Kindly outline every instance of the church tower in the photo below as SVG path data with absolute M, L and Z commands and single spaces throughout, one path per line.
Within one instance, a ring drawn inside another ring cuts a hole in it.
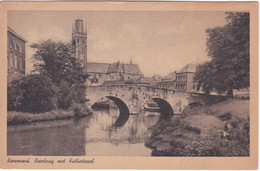
M 84 67 L 85 68 L 86 68 L 87 62 L 87 32 L 83 24 L 83 20 L 79 19 L 78 19 L 74 21 L 76 22 L 75 23 L 72 27 L 72 43 L 74 47 L 75 50 L 74 57 L 77 58 L 81 60 Z

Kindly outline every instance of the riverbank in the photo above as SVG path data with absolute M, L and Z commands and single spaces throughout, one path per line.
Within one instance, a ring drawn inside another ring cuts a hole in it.
M 67 110 L 53 110 L 48 112 L 36 114 L 30 113 L 26 113 L 14 111 L 8 111 L 7 114 L 7 124 L 10 125 L 14 125 L 29 124 L 37 122 L 51 121 L 58 120 L 68 119 L 75 118 L 79 118 L 88 116 L 92 114 L 92 110 L 88 107 L 87 106 L 83 107 L 78 105 L 79 106 L 75 106 Z
M 249 156 L 249 100 L 229 99 L 225 101 L 208 107 L 198 107 L 190 109 L 186 109 L 180 116 L 163 119 L 152 128 L 152 135 L 145 145 L 153 150 L 152 155 L 155 156 Z

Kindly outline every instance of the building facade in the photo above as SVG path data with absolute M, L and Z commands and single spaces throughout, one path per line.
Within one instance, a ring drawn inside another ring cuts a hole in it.
M 20 75 L 24 75 L 25 73 L 26 61 L 25 63 L 26 57 L 25 59 L 26 51 L 26 44 L 27 40 L 26 40 L 21 36 L 14 31 L 14 30 L 9 27 L 8 26 L 7 33 L 7 51 L 8 69 L 8 81 L 10 81 L 19 76 Z
M 196 70 L 196 65 L 192 64 L 187 64 L 189 65 L 184 66 L 181 70 L 172 72 L 166 76 L 161 79 L 161 81 L 159 81 L 156 83 L 156 87 L 171 90 L 181 91 L 190 92 L 194 90 L 194 86 L 193 81 L 194 74 Z
M 176 81 L 175 80 L 173 81 L 163 81 L 157 82 L 156 87 L 165 89 L 170 90 L 175 90 L 176 88 Z
M 180 70 L 176 72 L 176 90 L 179 91 L 183 91 L 190 92 L 194 90 L 194 85 L 193 80 L 194 74 L 196 70 L 196 65 L 192 64 L 189 64 L 185 66 Z
M 164 77 L 161 78 L 161 81 L 160 81 L 156 83 L 156 87 L 161 88 L 162 88 L 170 90 L 175 90 L 176 88 L 176 71 L 170 73 Z
M 86 68 L 87 62 L 87 31 L 84 26 L 83 21 L 84 20 L 78 19 L 77 19 L 72 27 L 72 44 L 74 48 L 74 57 L 78 59 L 82 62 L 83 67 Z

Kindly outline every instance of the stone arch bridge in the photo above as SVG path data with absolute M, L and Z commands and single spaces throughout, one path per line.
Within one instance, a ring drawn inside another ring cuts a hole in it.
M 183 92 L 178 91 L 152 87 L 141 85 L 113 85 L 109 86 L 93 86 L 87 87 L 86 97 L 91 105 L 97 102 L 101 102 L 107 99 L 111 100 L 116 104 L 120 111 L 120 113 L 125 113 L 136 114 L 140 112 L 144 107 L 147 102 L 152 100 L 157 103 L 160 108 L 161 114 L 170 115 L 177 114 L 181 114 L 184 109 L 188 106 L 197 105 L 206 105 L 215 101 L 221 99 L 221 96 L 208 96 L 201 94 L 197 93 Z

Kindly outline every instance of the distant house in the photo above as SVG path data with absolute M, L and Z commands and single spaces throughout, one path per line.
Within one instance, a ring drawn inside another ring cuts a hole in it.
M 193 86 L 193 80 L 194 74 L 196 70 L 196 65 L 192 64 L 189 64 L 185 66 L 180 70 L 176 72 L 176 90 L 179 91 L 183 91 L 190 92 L 194 89 Z
M 196 70 L 196 65 L 192 64 L 187 64 L 189 65 L 184 66 L 181 70 L 172 72 L 165 76 L 160 79 L 162 80 L 156 83 L 156 87 L 171 90 L 183 91 L 190 92 L 193 90 L 193 77 Z
M 161 88 L 172 90 L 175 90 L 176 88 L 176 71 L 170 73 L 164 77 L 161 78 L 162 81 L 158 82 L 157 81 L 156 87 Z
M 175 90 L 176 85 L 176 81 L 175 80 L 173 81 L 165 81 L 157 82 L 156 87 L 170 90 Z
M 7 51 L 8 69 L 8 81 L 10 81 L 17 77 L 17 76 L 26 74 L 25 73 L 25 56 L 26 50 L 25 45 L 27 41 L 21 36 L 8 26 L 7 35 Z

